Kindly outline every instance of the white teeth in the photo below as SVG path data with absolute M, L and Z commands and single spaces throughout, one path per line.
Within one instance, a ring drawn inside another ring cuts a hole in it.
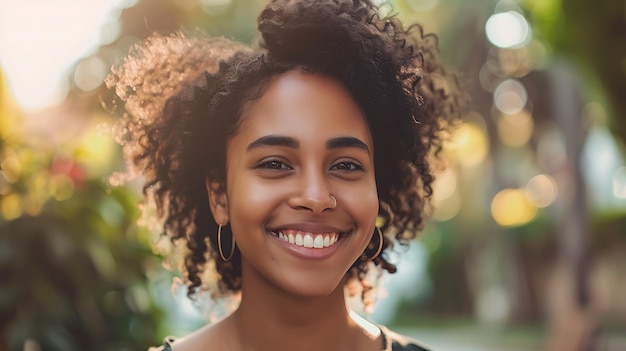
M 313 237 L 309 234 L 305 234 L 303 239 L 303 243 L 304 247 L 311 248 L 313 247 Z
M 320 248 L 324 247 L 324 240 L 323 236 L 319 235 L 317 236 L 316 236 L 313 242 L 313 247 L 316 248 Z
M 322 248 L 331 246 L 335 244 L 338 240 L 338 234 L 334 233 L 315 234 L 311 233 L 304 233 L 302 232 L 294 234 L 292 233 L 285 234 L 282 232 L 277 232 L 279 238 L 294 245 L 309 248 Z

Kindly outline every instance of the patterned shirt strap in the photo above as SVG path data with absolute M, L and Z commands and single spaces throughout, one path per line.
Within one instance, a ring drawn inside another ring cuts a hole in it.
M 164 340 L 164 342 L 163 346 L 157 347 L 152 347 L 147 351 L 172 351 L 172 344 L 175 340 L 175 338 L 171 337 L 166 337 Z

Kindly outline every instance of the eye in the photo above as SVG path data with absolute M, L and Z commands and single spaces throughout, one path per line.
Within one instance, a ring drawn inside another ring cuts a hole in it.
M 280 160 L 272 159 L 268 160 L 264 160 L 255 165 L 255 168 L 259 169 L 278 170 L 291 170 L 292 168 L 284 162 Z
M 364 170 L 364 168 L 360 163 L 353 161 L 342 161 L 335 164 L 331 167 L 331 170 L 348 171 L 360 171 Z

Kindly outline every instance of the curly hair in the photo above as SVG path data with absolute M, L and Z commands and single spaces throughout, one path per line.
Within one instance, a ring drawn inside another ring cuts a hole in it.
M 393 273 L 397 267 L 388 260 L 387 253 L 395 241 L 405 245 L 423 226 L 433 181 L 430 156 L 441 149 L 442 131 L 460 117 L 464 98 L 454 77 L 438 59 L 437 38 L 432 34 L 425 35 L 419 24 L 405 28 L 395 15 L 384 15 L 368 0 L 274 0 L 267 5 L 258 18 L 259 39 L 253 46 L 247 46 L 223 39 L 175 34 L 168 37 L 154 36 L 134 48 L 123 64 L 113 70 L 107 81 L 109 88 L 114 87 L 127 112 L 121 120 L 124 144 L 134 169 L 145 174 L 144 193 L 154 200 L 159 218 L 163 219 L 163 234 L 174 240 L 185 240 L 188 250 L 184 261 L 189 297 L 193 296 L 202 285 L 201 275 L 210 261 L 219 276 L 219 283 L 212 293 L 219 295 L 240 291 L 241 257 L 237 249 L 229 263 L 221 260 L 217 252 L 217 225 L 209 207 L 205 178 L 225 182 L 226 143 L 237 131 L 245 104 L 261 96 L 270 79 L 295 68 L 336 79 L 344 85 L 364 112 L 376 149 L 374 163 L 384 237 L 382 254 L 373 261 L 374 265 Z M 359 258 L 347 274 L 361 282 L 364 294 L 371 289 L 365 278 L 370 263 Z

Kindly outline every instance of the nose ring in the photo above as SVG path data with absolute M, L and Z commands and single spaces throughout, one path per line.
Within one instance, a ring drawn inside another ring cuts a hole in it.
M 332 209 L 336 208 L 337 204 L 337 202 L 336 198 L 332 195 L 330 195 L 331 200 L 333 200 L 333 205 Z

